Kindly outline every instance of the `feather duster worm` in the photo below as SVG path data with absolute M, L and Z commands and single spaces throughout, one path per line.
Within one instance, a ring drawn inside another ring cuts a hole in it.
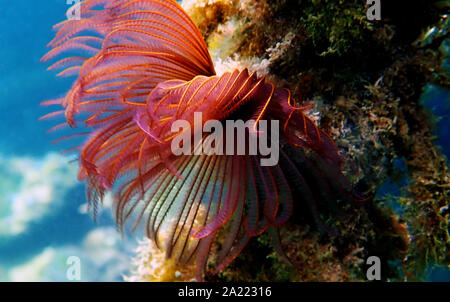
M 79 147 L 79 180 L 86 179 L 89 204 L 94 207 L 102 201 L 104 190 L 114 190 L 117 222 L 122 227 L 131 216 L 135 219 L 134 228 L 143 223 L 149 237 L 165 250 L 167 255 L 182 263 L 196 261 L 198 278 L 202 279 L 205 266 L 213 249 L 217 272 L 227 266 L 246 245 L 250 238 L 286 223 L 293 211 L 295 191 L 296 202 L 306 201 L 310 205 L 312 214 L 319 222 L 315 199 L 352 195 L 351 187 L 339 171 L 340 156 L 331 139 L 304 114 L 305 107 L 295 107 L 288 90 L 278 88 L 246 70 L 229 72 L 217 76 L 204 39 L 193 22 L 174 0 L 86 0 L 77 4 L 81 14 L 81 20 L 67 20 L 55 26 L 57 36 L 48 44 L 52 49 L 43 57 L 44 61 L 66 54 L 48 69 L 62 68 L 60 75 L 79 75 L 65 98 L 46 102 L 46 106 L 61 104 L 65 110 L 50 113 L 47 117 L 64 113 L 66 122 L 55 127 L 76 126 L 80 123 L 89 130 L 83 145 Z M 276 166 L 262 166 L 258 160 L 261 155 L 173 155 L 170 147 L 174 137 L 171 127 L 175 121 L 182 119 L 194 123 L 194 112 L 201 112 L 204 121 L 233 119 L 276 120 L 280 123 L 280 160 Z

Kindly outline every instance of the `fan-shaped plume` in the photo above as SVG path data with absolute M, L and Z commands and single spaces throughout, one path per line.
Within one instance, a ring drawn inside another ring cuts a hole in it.
M 202 279 L 204 269 L 213 246 L 221 247 L 214 251 L 217 272 L 223 269 L 239 254 L 251 237 L 257 236 L 269 228 L 276 228 L 286 223 L 292 214 L 294 203 L 308 202 L 313 216 L 318 218 L 315 200 L 321 196 L 351 193 L 351 187 L 339 171 L 340 156 L 331 139 L 304 114 L 305 107 L 294 107 L 289 90 L 277 88 L 245 70 L 228 72 L 217 77 L 205 43 L 198 29 L 175 0 L 85 0 L 80 3 L 81 20 L 67 20 L 55 26 L 57 33 L 49 45 L 52 49 L 43 57 L 44 61 L 60 57 L 49 69 L 64 68 L 60 75 L 77 75 L 76 81 L 63 99 L 48 101 L 45 105 L 62 105 L 65 109 L 48 115 L 65 114 L 66 122 L 55 127 L 76 126 L 81 122 L 89 131 L 83 145 L 78 148 L 80 161 L 79 178 L 87 181 L 89 202 L 94 209 L 106 190 L 114 190 L 117 221 L 121 227 L 133 216 L 135 228 L 142 222 L 151 238 L 172 257 L 182 263 L 197 260 L 198 278 Z M 232 155 L 208 154 L 175 156 L 170 148 L 176 134 L 170 130 L 176 121 L 185 120 L 194 125 L 194 113 L 202 113 L 203 121 L 234 119 L 280 121 L 280 162 L 274 166 L 261 166 L 260 155 Z M 325 190 L 318 194 L 311 186 L 312 181 L 309 177 Z M 293 190 L 302 193 L 293 202 Z

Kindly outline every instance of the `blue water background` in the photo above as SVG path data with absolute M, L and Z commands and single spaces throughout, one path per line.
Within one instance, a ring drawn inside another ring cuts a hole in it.
M 52 144 L 52 141 L 66 133 L 46 134 L 46 130 L 57 124 L 59 120 L 37 121 L 41 116 L 52 111 L 52 108 L 38 105 L 43 101 L 63 96 L 73 82 L 73 78 L 55 78 L 56 72 L 49 72 L 45 69 L 50 65 L 41 63 L 40 59 L 47 51 L 46 45 L 54 36 L 53 25 L 63 20 L 68 7 L 65 0 L 27 1 L 10 1 L 0 0 L 1 13 L 0 22 L 0 40 L 3 44 L 0 48 L 0 135 L 0 155 L 7 157 L 26 157 L 40 158 L 49 152 L 59 152 L 73 146 L 73 143 Z M 79 245 L 86 234 L 95 228 L 114 225 L 112 220 L 104 217 L 95 224 L 89 215 L 80 214 L 77 209 L 86 202 L 84 187 L 81 183 L 65 193 L 63 205 L 45 219 L 34 222 L 28 227 L 26 232 L 8 239 L 0 238 L 0 265 L 10 268 L 38 254 L 47 246 L 56 247 L 70 244 Z

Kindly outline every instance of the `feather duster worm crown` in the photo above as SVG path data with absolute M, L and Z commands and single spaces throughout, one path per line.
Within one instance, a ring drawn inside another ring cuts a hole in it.
M 312 215 L 317 218 L 316 200 L 324 195 L 333 196 L 351 194 L 351 187 L 339 171 L 339 154 L 331 139 L 304 114 L 305 107 L 294 107 L 289 90 L 278 88 L 246 70 L 237 70 L 217 76 L 205 43 L 197 27 L 175 0 L 86 0 L 76 4 L 81 13 L 81 20 L 66 20 L 54 26 L 57 31 L 54 39 L 49 43 L 50 51 L 43 57 L 44 61 L 66 55 L 48 68 L 64 70 L 58 75 L 78 75 L 65 98 L 43 102 L 47 105 L 62 105 L 64 109 L 51 113 L 47 117 L 64 114 L 67 121 L 53 128 L 82 125 L 89 130 L 83 144 L 73 149 L 79 149 L 79 179 L 87 181 L 88 201 L 93 208 L 102 201 L 104 190 L 113 190 L 115 194 L 115 208 L 118 225 L 123 226 L 129 218 L 134 217 L 134 228 L 143 223 L 149 237 L 171 257 L 182 263 L 196 261 L 198 279 L 202 279 L 208 257 L 214 255 L 217 272 L 226 267 L 246 245 L 250 238 L 285 224 L 291 216 L 294 205 L 293 195 L 298 196 L 294 202 L 307 202 L 310 206 Z M 280 124 L 280 161 L 273 167 L 260 166 L 258 155 L 191 155 L 173 156 L 170 147 L 174 135 L 171 131 L 172 123 L 181 119 L 193 122 L 194 112 L 202 112 L 203 121 L 233 119 L 277 120 Z M 318 187 L 322 188 L 320 195 L 314 190 Z

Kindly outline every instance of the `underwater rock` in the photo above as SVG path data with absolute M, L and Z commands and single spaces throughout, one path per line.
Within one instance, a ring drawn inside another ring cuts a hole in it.
M 178 282 L 195 281 L 195 265 L 185 265 L 185 266 L 177 264 L 173 259 L 166 259 L 165 252 L 158 248 L 152 241 L 145 237 L 139 244 L 135 251 L 136 255 L 132 261 L 133 268 L 132 268 L 129 276 L 125 276 L 124 280 L 131 282 Z

